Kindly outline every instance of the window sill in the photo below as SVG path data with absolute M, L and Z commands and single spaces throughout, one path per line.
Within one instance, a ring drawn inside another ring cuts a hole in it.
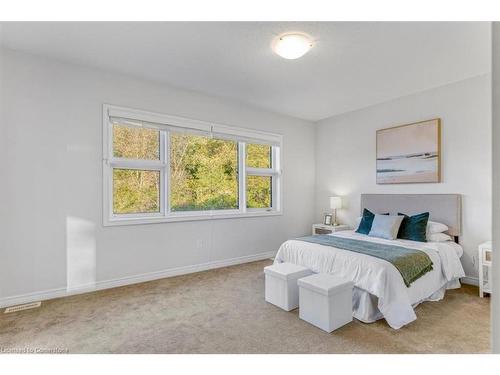
M 199 221 L 203 221 L 225 219 L 231 219 L 253 217 L 282 216 L 280 215 L 284 214 L 280 211 L 252 211 L 244 213 L 235 213 L 196 215 L 182 214 L 182 215 L 166 217 L 165 216 L 157 217 L 146 217 L 140 218 L 136 217 L 132 218 L 122 217 L 108 218 L 104 218 L 103 227 L 112 226 L 135 225 L 148 224 L 163 223 L 176 222 Z

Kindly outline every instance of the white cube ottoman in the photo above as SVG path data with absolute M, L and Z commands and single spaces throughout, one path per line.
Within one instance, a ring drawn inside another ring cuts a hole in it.
M 287 311 L 297 308 L 299 304 L 299 296 L 297 280 L 301 278 L 312 274 L 312 271 L 305 267 L 289 263 L 278 263 L 264 268 L 265 278 L 265 300 Z
M 315 274 L 298 280 L 300 305 L 299 306 L 299 317 L 329 333 L 338 328 L 352 321 L 352 291 L 354 284 L 352 281 L 328 274 Z

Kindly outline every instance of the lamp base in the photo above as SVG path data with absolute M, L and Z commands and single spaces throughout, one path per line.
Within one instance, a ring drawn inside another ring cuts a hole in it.
M 339 224 L 338 225 L 337 220 L 336 209 L 333 209 L 332 211 L 333 221 L 332 226 L 338 226 Z

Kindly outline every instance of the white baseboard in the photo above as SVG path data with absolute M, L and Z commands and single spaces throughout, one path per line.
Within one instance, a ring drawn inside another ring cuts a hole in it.
M 463 284 L 466 284 L 475 286 L 479 286 L 479 281 L 477 277 L 475 277 L 465 276 L 460 279 Z
M 59 288 L 37 292 L 2 298 L 0 300 L 0 308 L 37 301 L 41 301 L 101 290 L 155 280 L 170 277 L 204 271 L 219 268 L 273 258 L 277 253 L 274 251 L 234 258 L 175 268 L 109 280 L 99 281 L 94 283 L 71 288 Z

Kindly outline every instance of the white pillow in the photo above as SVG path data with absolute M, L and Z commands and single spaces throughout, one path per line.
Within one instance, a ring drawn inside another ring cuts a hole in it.
M 380 215 L 376 214 L 373 221 L 371 229 L 368 235 L 373 237 L 377 237 L 392 240 L 396 239 L 398 232 L 400 226 L 404 216 L 400 215 Z
M 452 237 L 444 233 L 432 233 L 427 235 L 427 242 L 440 242 L 451 241 L 453 240 Z
M 441 233 L 446 231 L 450 228 L 446 225 L 441 223 L 430 221 L 428 221 L 427 225 L 427 229 L 426 229 L 428 234 L 439 233 Z

